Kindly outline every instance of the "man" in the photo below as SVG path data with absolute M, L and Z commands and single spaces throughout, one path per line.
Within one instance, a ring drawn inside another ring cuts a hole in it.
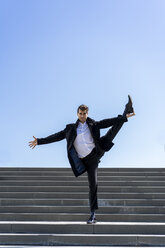
M 95 214 L 95 210 L 98 209 L 97 194 L 97 175 L 98 163 L 100 162 L 100 158 L 104 155 L 104 153 L 110 150 L 114 144 L 112 141 L 124 123 L 128 121 L 127 119 L 135 114 L 132 105 L 132 101 L 130 96 L 128 95 L 129 100 L 125 107 L 123 115 L 118 115 L 118 117 L 96 121 L 88 117 L 88 107 L 85 105 L 80 105 L 77 110 L 78 119 L 75 123 L 66 125 L 65 129 L 59 132 L 49 136 L 45 138 L 36 138 L 34 135 L 34 140 L 29 142 L 29 146 L 33 148 L 37 145 L 46 144 L 62 140 L 66 138 L 67 142 L 67 148 L 68 158 L 72 169 L 75 176 L 77 177 L 87 171 L 89 186 L 89 195 L 90 213 L 90 217 L 87 222 L 87 224 L 92 224 L 96 222 Z M 100 137 L 100 129 L 111 127 L 108 131 L 104 136 Z

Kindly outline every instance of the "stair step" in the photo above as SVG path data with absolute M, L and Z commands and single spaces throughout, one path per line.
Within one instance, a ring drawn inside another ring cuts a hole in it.
M 89 217 L 89 213 L 38 213 L 15 213 L 7 212 L 5 213 L 0 213 L 0 220 L 3 221 L 86 221 Z M 98 221 L 111 222 L 109 221 L 118 222 L 122 221 L 125 222 L 165 222 L 165 215 L 163 214 L 119 214 L 109 214 L 97 213 L 97 219 Z
M 147 222 L 149 223 L 141 222 L 126 222 L 128 223 L 122 222 L 99 222 L 93 225 L 87 225 L 86 222 L 75 222 L 71 221 L 67 222 L 66 221 L 60 222 L 61 221 L 55 222 L 46 222 L 48 221 L 42 222 L 32 222 L 28 221 L 24 222 L 12 221 L 14 222 L 8 221 L 0 221 L 0 227 L 1 233 L 41 233 L 45 234 L 49 233 L 49 234 L 53 233 L 60 234 L 60 233 L 67 234 L 119 234 L 156 234 L 163 235 L 165 231 L 165 223 L 159 223 L 153 222 L 155 223 Z
M 30 198 L 26 199 L 20 198 L 22 199 L 14 198 L 4 198 L 0 199 L 0 206 L 34 206 L 32 205 L 39 206 L 85 206 L 89 205 L 89 200 L 87 199 L 73 199 L 75 198 L 69 199 L 46 199 L 48 198 L 42 199 L 34 199 Z M 98 200 L 99 206 L 165 206 L 165 199 L 100 199 Z
M 53 171 L 28 171 L 30 170 L 24 171 L 0 171 L 1 178 L 3 176 L 39 176 L 41 177 L 48 176 L 46 177 L 51 176 L 59 177 L 57 176 L 69 177 L 67 176 L 74 178 L 74 176 L 72 171 L 71 169 L 68 171 L 57 171 L 59 170 Z M 100 171 L 98 168 L 98 176 L 102 176 L 119 177 L 125 177 L 123 176 L 132 177 L 130 176 L 137 177 L 156 177 L 162 176 L 160 177 L 165 177 L 165 171 L 161 172 L 155 171 L 140 171 L 128 172 L 122 171 L 124 172 L 112 171 Z M 87 173 L 86 173 L 82 175 L 80 177 L 87 178 Z
M 69 186 L 73 186 L 73 181 L 57 181 L 45 180 L 41 181 L 37 180 L 38 181 L 32 180 L 1 180 L 0 182 L 0 186 L 7 186 L 5 187 L 14 186 L 37 186 L 64 186 L 62 185 Z M 165 181 L 160 181 L 161 180 L 157 181 L 99 181 L 99 187 L 102 186 L 128 186 L 132 187 L 133 186 L 151 186 L 149 187 L 158 186 L 164 186 L 165 188 Z M 74 182 L 74 187 L 81 186 L 87 186 L 88 184 L 87 180 L 81 181 L 80 180 Z
M 1 246 L 0 244 L 0 248 L 50 248 L 50 246 L 42 246 L 44 245 L 40 246 L 36 245 L 35 246 L 23 245 L 23 246 L 21 245 L 17 246 L 19 245 L 15 246 L 11 245 L 10 246 L 6 245 Z M 123 248 L 123 246 L 111 246 L 111 248 Z M 62 248 L 65 246 L 62 246 L 54 245 L 58 248 Z M 67 244 L 67 248 L 75 248 L 75 246 L 68 246 Z M 76 246 L 76 247 L 83 248 L 85 247 L 83 246 L 77 245 Z M 137 246 L 129 246 L 129 248 L 137 248 Z M 99 244 L 99 248 L 105 248 L 105 246 L 100 246 Z M 85 246 L 87 248 L 91 248 L 94 246 L 90 247 L 92 246 Z M 153 246 L 151 247 L 152 246 L 147 246 L 147 248 L 153 248 Z M 141 248 L 144 246 L 140 246 Z M 161 247 L 156 247 L 159 248 Z
M 56 246 L 63 245 L 61 246 L 75 245 L 73 246 L 81 245 L 92 246 L 90 245 L 99 246 L 103 245 L 106 246 L 153 246 L 164 246 L 165 242 L 165 235 L 129 235 L 111 234 L 113 235 L 107 234 L 72 234 L 19 234 L 15 233 L 11 234 L 6 233 L 0 233 L 1 243 L 2 244 L 9 245 L 14 243 L 16 245 L 43 245 Z
M 61 166 L 57 167 L 57 166 L 52 167 L 46 166 L 45 167 L 25 166 L 21 167 L 11 166 L 0 167 L 0 172 L 3 171 L 71 171 L 71 167 L 68 165 L 68 167 L 59 165 Z M 102 167 L 102 166 L 97 169 L 100 171 L 108 172 L 106 171 L 114 172 L 112 171 L 119 172 L 130 172 L 134 171 L 143 172 L 143 171 L 150 172 L 150 171 L 155 172 L 165 172 L 165 168 L 163 167 L 159 167 L 159 165 L 157 165 L 157 167 L 121 167 Z
M 0 206 L 0 213 L 8 213 L 6 212 L 15 213 L 63 213 L 88 213 L 89 211 L 89 206 L 51 206 L 47 205 L 49 206 Z M 165 214 L 165 208 L 164 206 L 158 207 L 160 206 L 111 206 L 105 207 L 107 206 L 101 207 L 100 205 L 98 212 L 99 213 L 119 213 L 146 214 Z
M 25 167 L 13 167 L 7 166 L 9 167 L 0 167 L 0 172 L 5 172 L 12 171 L 10 172 L 15 171 L 20 172 L 24 171 L 24 172 L 28 171 L 36 172 L 34 171 L 41 172 L 43 171 L 48 172 L 60 172 L 58 171 L 65 172 L 72 172 L 70 167 L 50 167 L 30 167 L 31 166 Z M 165 168 L 157 166 L 156 168 L 142 167 L 141 168 L 137 167 L 125 167 L 121 168 L 111 167 L 99 167 L 98 170 L 102 172 L 121 172 L 125 173 L 136 172 L 141 172 L 141 173 L 145 172 L 149 173 L 150 172 L 165 172 Z
M 88 192 L 88 186 L 76 186 L 78 187 L 72 186 L 0 186 L 0 192 L 56 192 Z M 154 192 L 161 193 L 161 192 L 165 193 L 165 186 L 152 186 L 121 186 L 123 187 L 117 186 L 100 186 L 99 188 L 99 192 L 113 192 L 117 193 L 122 192 L 127 192 L 125 193 L 132 192 L 145 193 Z
M 10 176 L 4 175 L 4 177 L 1 173 L 0 178 L 0 180 L 10 180 L 8 181 L 14 180 L 18 181 L 23 180 L 28 181 L 26 180 L 49 181 L 64 181 L 62 180 L 74 182 L 79 181 L 80 177 L 76 178 L 72 175 L 73 176 L 52 176 L 52 174 L 49 175 L 51 176 L 36 176 L 32 175 L 26 176 L 25 175 L 19 176 L 17 172 L 17 176 L 12 175 Z M 101 181 L 122 181 L 124 180 L 129 182 L 130 181 L 163 181 L 165 180 L 165 176 L 162 176 L 160 173 L 160 176 L 136 176 L 136 173 L 135 176 L 127 176 L 129 175 L 121 176 L 107 176 L 107 174 L 104 175 L 106 176 L 98 176 L 98 182 Z M 81 176 L 81 181 L 82 179 L 87 181 L 87 177 L 85 176 Z
M 43 192 L 39 192 L 35 191 L 37 192 L 26 192 L 26 195 L 25 192 L 0 192 L 0 198 L 19 198 L 44 199 L 56 199 L 54 198 L 63 199 L 65 198 L 70 199 L 87 199 L 88 197 L 88 192 Z M 110 192 L 112 193 L 105 192 L 107 193 L 102 192 L 98 192 L 98 195 L 99 199 L 144 199 L 164 199 L 165 197 L 165 193 L 142 193 L 130 192 L 126 193 L 120 192 L 122 193 L 118 193 Z
M 21 245 L 17 246 L 19 245 L 15 246 L 11 245 L 10 246 L 6 245 L 1 246 L 0 244 L 0 248 L 50 248 L 50 246 L 42 246 L 44 245 L 40 246 L 36 245 L 35 246 L 23 245 L 23 246 Z M 123 246 L 111 246 L 111 248 L 123 248 Z M 55 244 L 56 248 L 64 248 L 64 246 L 60 246 L 56 245 Z M 67 244 L 67 248 L 75 248 L 75 246 L 69 246 Z M 80 248 L 84 248 L 84 246 L 77 245 L 76 246 L 76 247 Z M 137 246 L 129 246 L 129 248 L 137 248 Z M 99 248 L 105 248 L 105 246 L 99 246 Z M 147 246 L 147 248 L 153 248 L 153 246 L 151 247 L 152 246 Z M 90 246 L 85 246 L 87 248 L 93 248 Z M 140 247 L 142 248 L 142 246 Z

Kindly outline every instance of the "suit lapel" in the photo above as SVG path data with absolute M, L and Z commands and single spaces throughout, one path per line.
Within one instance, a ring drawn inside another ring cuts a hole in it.
M 70 134 L 70 146 L 68 147 L 71 147 L 72 146 L 77 135 L 77 131 L 78 121 L 78 119 L 75 124 L 73 124 Z
M 87 123 L 92 136 L 94 139 L 93 131 L 93 127 L 92 129 L 93 125 L 93 122 L 91 118 L 90 120 L 89 116 L 86 121 Z

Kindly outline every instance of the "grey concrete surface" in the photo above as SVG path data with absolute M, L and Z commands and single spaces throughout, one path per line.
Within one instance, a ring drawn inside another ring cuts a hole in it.
M 97 223 L 93 225 L 87 225 L 86 221 L 89 217 L 88 188 L 88 184 L 86 174 L 78 178 L 75 178 L 70 168 L 0 168 L 0 247 L 14 246 L 18 247 L 39 246 L 64 246 L 87 246 L 94 247 L 99 246 L 122 247 L 126 246 L 133 247 L 150 247 L 165 246 L 165 168 L 103 168 L 99 169 L 98 183 L 99 187 L 98 193 L 99 203 L 99 209 L 97 212 Z

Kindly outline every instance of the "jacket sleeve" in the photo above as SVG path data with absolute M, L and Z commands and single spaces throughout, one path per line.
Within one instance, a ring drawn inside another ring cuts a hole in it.
M 123 123 L 128 121 L 127 117 L 123 117 L 122 115 L 118 115 L 118 117 L 106 119 L 99 121 L 96 122 L 97 124 L 100 129 L 103 128 L 107 128 L 114 125 L 121 123 L 119 122 L 123 122 Z
M 56 133 L 44 138 L 37 138 L 37 145 L 47 144 L 50 143 L 60 141 L 64 139 L 66 135 L 65 134 L 65 129 L 61 131 Z

